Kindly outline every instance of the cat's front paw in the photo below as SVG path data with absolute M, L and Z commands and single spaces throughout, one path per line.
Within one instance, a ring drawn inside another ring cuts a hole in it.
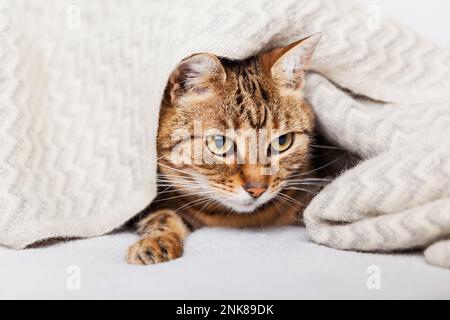
M 145 265 L 166 262 L 177 258 L 181 256 L 183 251 L 183 244 L 180 238 L 174 233 L 171 233 L 154 236 L 149 236 L 140 240 L 133 245 L 129 247 L 127 257 L 127 262 L 131 264 Z

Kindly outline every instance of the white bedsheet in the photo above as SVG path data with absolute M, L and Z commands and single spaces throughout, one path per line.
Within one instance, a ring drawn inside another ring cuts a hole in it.
M 0 248 L 0 298 L 66 298 L 81 299 L 85 298 L 166 299 L 252 299 L 357 298 L 450 298 L 450 271 L 427 265 L 420 254 L 371 254 L 341 251 L 321 246 L 310 242 L 303 228 L 288 227 L 280 229 L 256 230 L 203 229 L 192 234 L 188 239 L 184 257 L 168 263 L 151 266 L 128 266 L 123 259 L 126 249 L 136 237 L 128 232 L 91 239 L 58 244 L 45 248 L 16 251 Z M 369 290 L 366 283 L 369 276 L 367 269 L 374 265 L 379 267 L 381 290 Z M 80 270 L 80 290 L 70 290 L 76 284 L 72 277 L 77 275 Z

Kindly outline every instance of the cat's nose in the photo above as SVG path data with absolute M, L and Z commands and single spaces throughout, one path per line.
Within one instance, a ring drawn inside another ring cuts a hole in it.
M 255 198 L 255 199 L 259 197 L 267 190 L 267 186 L 258 184 L 248 183 L 244 185 L 244 190 L 245 190 L 249 193 L 251 197 Z

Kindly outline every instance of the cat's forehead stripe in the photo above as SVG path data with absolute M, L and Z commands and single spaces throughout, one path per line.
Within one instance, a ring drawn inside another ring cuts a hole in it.
M 253 128 L 264 128 L 267 124 L 268 114 L 270 114 L 269 105 L 269 98 L 270 96 L 268 91 L 261 82 L 260 76 L 258 72 L 258 62 L 254 59 L 250 59 L 238 62 L 225 59 L 223 62 L 226 69 L 228 69 L 230 76 L 232 76 L 236 84 L 236 88 L 234 92 L 235 110 L 238 111 L 236 114 L 234 123 L 247 123 Z

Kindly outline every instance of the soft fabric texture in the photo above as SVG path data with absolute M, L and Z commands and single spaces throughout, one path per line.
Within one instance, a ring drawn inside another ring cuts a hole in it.
M 35 241 L 51 237 L 87 237 L 99 235 L 115 229 L 147 205 L 155 195 L 155 140 L 159 104 L 169 73 L 183 57 L 195 52 L 209 52 L 233 58 L 243 58 L 274 46 L 286 44 L 317 32 L 323 32 L 323 38 L 316 51 L 306 94 L 317 114 L 321 129 L 333 142 L 358 154 L 367 160 L 335 181 L 316 198 L 306 212 L 307 227 L 315 241 L 342 249 L 373 250 L 393 250 L 427 245 L 449 235 L 449 148 L 450 54 L 386 19 L 373 23 L 355 1 L 311 0 L 267 1 L 169 1 L 7 0 L 0 3 L 0 177 L 0 244 L 14 248 L 22 248 Z M 431 246 L 425 255 L 434 264 L 447 265 L 448 247 L 444 241 Z M 390 104 L 369 102 L 361 96 Z
M 304 228 L 287 227 L 264 230 L 233 230 L 206 228 L 193 233 L 186 241 L 184 257 L 163 264 L 144 266 L 127 265 L 123 258 L 125 253 L 123 249 L 137 240 L 137 235 L 128 233 L 115 234 L 86 240 L 73 241 L 42 248 L 16 251 L 0 248 L 0 299 L 209 299 L 448 299 L 450 295 L 450 271 L 425 264 L 419 253 L 395 254 L 364 253 L 340 251 L 312 243 Z
M 365 161 L 340 176 L 316 196 L 303 214 L 309 232 L 315 241 L 335 248 L 368 251 L 380 251 L 422 248 L 450 235 L 450 102 L 424 104 L 374 103 L 351 97 L 321 77 L 313 74 L 308 81 L 311 91 L 310 99 L 315 107 L 321 129 L 331 141 L 360 155 Z M 427 249 L 425 256 L 429 263 L 450 267 L 449 242 L 443 241 Z

